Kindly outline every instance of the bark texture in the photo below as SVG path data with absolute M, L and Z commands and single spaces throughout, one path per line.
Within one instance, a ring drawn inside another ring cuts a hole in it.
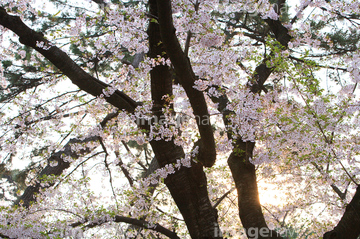
M 193 89 L 194 83 L 197 79 L 192 69 L 191 64 L 189 59 L 183 51 L 176 36 L 176 30 L 173 24 L 171 5 L 171 0 L 157 0 L 158 16 L 158 20 L 160 28 L 161 38 L 165 46 L 166 51 L 174 67 L 176 75 L 179 80 L 181 85 L 183 86 L 188 97 L 197 121 L 197 124 L 201 138 L 199 142 L 199 151 L 198 160 L 206 167 L 211 167 L 215 162 L 216 158 L 215 143 L 212 126 L 209 124 L 210 116 L 208 112 L 207 106 L 203 92 Z
M 337 225 L 334 229 L 324 234 L 324 239 L 355 239 L 359 238 L 360 234 L 360 186 L 358 186 L 356 192 L 351 201 L 346 207 L 345 213 L 343 215 L 341 219 Z
M 255 166 L 249 160 L 252 156 L 255 145 L 255 142 L 247 141 L 243 141 L 239 135 L 236 139 L 232 133 L 228 131 L 227 134 L 228 138 L 233 140 L 234 149 L 228 159 L 228 164 L 235 182 L 238 195 L 239 216 L 246 233 L 250 237 L 249 233 L 254 228 L 259 232 L 263 230 L 263 234 L 259 233 L 258 238 L 282 238 L 276 232 L 269 229 L 266 223 L 262 210 L 259 198 L 257 183 Z M 259 94 L 262 90 L 266 91 L 264 84 L 274 69 L 266 66 L 267 57 L 265 58 L 261 64 L 257 66 L 252 78 L 247 85 L 250 91 L 255 94 Z M 285 49 L 291 39 L 287 29 L 283 26 L 279 20 L 265 19 L 278 42 L 279 41 Z M 229 101 L 229 100 L 225 94 L 220 97 L 211 99 L 216 103 L 218 103 L 218 110 L 222 113 L 224 124 L 229 125 L 231 124 L 227 117 L 234 113 L 225 108 Z M 285 1 L 278 1 L 283 5 Z
M 208 196 L 207 187 L 207 180 L 201 163 L 194 163 L 191 168 L 182 167 L 173 174 L 169 175 L 164 181 L 167 186 L 184 219 L 190 234 L 192 238 L 219 238 L 220 232 L 217 221 L 217 212 L 212 206 Z M 151 88 L 152 98 L 154 105 L 153 110 L 153 114 L 159 118 L 163 115 L 162 111 L 164 107 L 169 106 L 169 102 L 164 100 L 163 96 L 172 96 L 172 75 L 169 66 L 163 65 L 158 65 L 151 70 Z M 163 167 L 168 164 L 175 164 L 177 160 L 185 157 L 182 147 L 176 145 L 172 139 L 168 141 L 162 140 L 158 141 L 154 140 L 150 142 L 160 167 Z M 166 59 L 169 57 L 168 50 L 162 42 L 165 42 L 161 33 L 161 26 L 154 21 L 150 21 L 148 30 L 150 49 L 148 55 L 153 58 L 160 56 Z M 158 17 L 160 9 L 158 8 L 159 0 L 149 0 L 149 8 L 151 16 Z M 203 93 L 198 91 L 197 93 L 203 97 Z
M 199 159 L 202 164 L 193 163 L 191 168 L 183 167 L 167 177 L 165 182 L 185 221 L 192 238 L 220 238 L 220 232 L 217 222 L 217 211 L 212 206 L 208 196 L 206 175 L 203 170 L 203 166 L 210 167 L 214 164 L 216 157 L 214 138 L 211 126 L 202 124 L 202 119 L 209 119 L 209 115 L 203 92 L 193 89 L 194 83 L 197 79 L 191 67 L 190 61 L 182 50 L 176 35 L 172 20 L 171 0 L 150 0 L 149 4 L 151 15 L 157 18 L 158 22 L 150 20 L 149 27 L 150 57 L 162 56 L 171 60 L 177 77 L 184 88 L 189 99 L 195 115 L 199 117 L 198 126 L 201 137 Z M 76 85 L 81 89 L 94 96 L 101 96 L 108 85 L 91 76 L 82 69 L 65 53 L 45 39 L 42 34 L 34 31 L 25 25 L 19 17 L 8 15 L 4 9 L 0 7 L 0 24 L 17 34 L 20 42 L 35 49 L 64 73 Z M 268 229 L 261 208 L 257 186 L 255 166 L 249 161 L 256 143 L 242 140 L 240 136 L 234 143 L 234 150 L 229 157 L 228 161 L 235 183 L 238 194 L 239 215 L 242 223 L 248 233 L 250 228 Z M 324 239 L 357 238 L 360 233 L 360 191 L 359 187 L 339 223 L 332 231 L 325 233 Z M 151 72 L 151 87 L 154 104 L 153 113 L 158 116 L 162 116 L 162 109 L 168 102 L 161 97 L 165 95 L 172 95 L 172 75 L 168 66 L 157 66 Z M 39 175 L 60 175 L 65 169 L 69 167 L 69 163 L 64 161 L 61 156 L 65 155 L 77 158 L 91 151 L 91 148 L 85 148 L 80 152 L 72 152 L 70 145 L 76 143 L 85 143 L 98 140 L 98 138 L 90 136 L 84 140 L 74 139 L 69 141 L 62 150 L 51 155 L 49 161 L 57 161 L 58 165 L 54 167 L 47 165 Z M 175 145 L 173 141 L 156 140 L 150 142 L 160 167 L 174 163 L 185 156 L 182 147 Z M 273 70 L 266 66 L 266 58 L 256 69 L 252 79 L 248 85 L 251 92 L 258 93 L 265 89 L 263 85 Z M 105 99 L 111 104 L 121 110 L 125 110 L 131 114 L 140 103 L 136 102 L 121 91 L 117 91 Z M 286 48 L 291 38 L 286 28 L 277 20 L 266 19 L 266 21 L 277 40 Z M 21 198 L 23 205 L 28 206 L 35 200 L 35 195 L 43 187 L 40 183 L 27 188 Z M 219 104 L 219 111 L 222 112 L 225 125 L 230 124 L 226 116 L 233 113 L 225 108 L 230 99 L 224 95 L 213 100 Z M 146 228 L 146 221 L 117 216 L 114 221 L 125 222 Z M 177 238 L 176 234 L 165 228 L 159 227 L 159 231 L 171 238 Z M 259 238 L 280 238 L 270 230 L 267 236 L 259 235 Z M 228 131 L 228 138 L 233 140 L 233 135 Z M 45 47 L 38 47 L 41 41 Z M 284 4 L 285 1 L 281 0 L 278 4 Z

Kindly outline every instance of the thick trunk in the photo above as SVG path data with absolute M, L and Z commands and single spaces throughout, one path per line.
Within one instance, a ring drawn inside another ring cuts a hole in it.
M 255 167 L 249 160 L 252 156 L 255 143 L 248 141 L 242 141 L 240 136 L 237 138 L 233 151 L 228 159 L 228 164 L 231 170 L 235 183 L 238 194 L 239 215 L 247 236 L 250 238 L 254 232 L 257 232 L 257 238 L 282 238 L 276 232 L 269 229 L 266 223 L 263 213 L 262 213 L 257 184 Z M 260 65 L 256 67 L 253 77 L 248 83 L 248 87 L 252 93 L 257 94 L 264 90 L 264 84 L 274 69 L 266 66 L 266 61 L 269 59 L 264 59 Z M 275 20 L 267 19 L 266 21 L 275 35 L 275 37 L 286 49 L 291 38 L 287 29 L 283 26 L 279 20 Z M 225 107 L 228 100 L 226 96 L 224 96 L 219 99 L 219 111 L 223 113 L 223 117 L 225 125 L 229 125 L 230 123 L 226 116 L 234 112 L 229 112 Z M 228 137 L 233 138 L 231 132 L 228 132 Z
M 182 167 L 173 174 L 168 175 L 165 182 L 186 223 L 189 232 L 192 238 L 212 238 L 219 237 L 220 231 L 217 222 L 217 212 L 212 206 L 208 196 L 207 187 L 207 181 L 202 164 L 193 164 L 191 168 Z M 151 77 L 151 87 L 152 99 L 154 104 L 153 113 L 156 117 L 161 117 L 163 108 L 170 103 L 163 98 L 164 95 L 172 96 L 172 75 L 168 66 L 162 65 L 158 65 L 152 69 L 150 73 Z M 182 147 L 175 145 L 173 140 L 168 141 L 162 140 L 157 141 L 153 139 L 150 143 L 161 168 L 168 164 L 175 164 L 177 160 L 185 157 Z M 150 49 L 148 55 L 153 58 L 160 56 L 167 59 L 168 55 L 165 47 L 161 38 L 159 25 L 154 21 L 150 21 L 148 30 Z M 157 0 L 149 0 L 149 8 L 151 16 L 157 17 L 158 13 Z
M 350 203 L 346 206 L 346 209 L 344 214 L 340 221 L 334 229 L 324 234 L 324 239 L 355 239 L 359 238 L 360 234 L 360 187 L 358 186 L 355 194 L 353 198 Z
M 233 177 L 238 194 L 238 198 L 239 216 L 246 233 L 250 239 L 254 237 L 253 233 L 257 233 L 257 238 L 279 238 L 276 232 L 271 230 L 268 228 L 261 209 L 261 205 L 259 199 L 259 194 L 257 184 L 255 167 L 249 160 L 252 156 L 255 143 L 250 141 L 244 142 L 239 136 L 238 139 L 234 139 L 234 149 L 228 159 L 228 163 Z M 234 114 L 234 112 L 228 110 L 226 107 L 229 102 L 229 100 L 225 94 L 217 98 L 212 98 L 213 102 L 218 104 L 218 110 L 222 112 L 225 125 L 230 125 L 231 123 L 228 118 L 229 115 Z M 227 133 L 228 138 L 232 139 L 233 135 L 229 130 Z
M 238 194 L 238 199 L 239 215 L 243 226 L 248 237 L 251 238 L 255 232 L 258 233 L 257 238 L 281 238 L 276 232 L 269 229 L 266 223 L 264 216 L 262 212 L 257 184 L 255 167 L 249 160 L 252 156 L 252 154 L 255 144 L 254 142 L 244 142 L 240 140 L 236 144 L 235 148 L 228 159 L 228 164 L 231 170 L 235 183 Z
M 220 238 L 221 233 L 217 221 L 217 210 L 213 208 L 209 199 L 207 189 L 207 181 L 202 165 L 193 163 L 190 168 L 182 167 L 173 174 L 168 175 L 165 182 L 170 192 L 184 219 L 192 239 L 193 238 Z M 177 159 L 183 158 L 185 155 L 183 150 L 180 146 L 176 146 L 173 142 L 162 141 L 152 141 L 151 144 L 160 167 L 162 167 L 168 164 L 175 164 Z
M 281 238 L 276 232 L 269 229 L 262 213 L 257 184 L 255 167 L 249 160 L 252 156 L 255 143 L 248 141 L 242 141 L 240 135 L 235 140 L 232 133 L 228 131 L 227 134 L 229 139 L 233 139 L 234 140 L 234 149 L 228 159 L 228 164 L 235 182 L 235 184 L 238 194 L 238 199 L 239 215 L 247 236 L 252 237 L 254 232 L 257 232 L 257 238 Z M 254 74 L 247 85 L 249 89 L 252 93 L 257 94 L 265 89 L 263 85 L 274 69 L 266 66 L 266 61 L 269 59 L 264 59 L 262 63 L 256 67 Z M 286 48 L 291 38 L 288 33 L 288 30 L 282 25 L 280 21 L 267 19 L 267 21 L 277 40 Z M 229 102 L 228 98 L 225 94 L 217 98 L 213 97 L 213 102 L 218 103 L 218 110 L 223 114 L 223 120 L 225 125 L 230 125 L 231 123 L 228 118 L 228 116 L 235 113 L 226 108 Z

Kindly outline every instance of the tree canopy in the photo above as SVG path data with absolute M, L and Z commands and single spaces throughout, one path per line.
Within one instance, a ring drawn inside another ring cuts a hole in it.
M 0 236 L 4 238 L 290 238 L 358 239 L 360 235 L 360 122 L 359 113 L 360 49 L 360 2 L 348 0 L 309 0 L 298 3 L 282 0 L 255 1 L 205 0 L 108 0 L 46 0 L 5 0 L 0 3 Z

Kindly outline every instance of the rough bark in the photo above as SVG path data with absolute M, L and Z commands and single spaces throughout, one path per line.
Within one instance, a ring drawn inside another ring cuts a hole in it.
M 263 215 L 261 207 L 257 185 L 255 166 L 248 160 L 252 157 L 252 153 L 256 142 L 242 141 L 240 137 L 234 146 L 234 150 L 228 159 L 228 163 L 232 173 L 238 193 L 239 215 L 247 234 L 248 234 L 250 228 L 258 228 L 259 232 L 262 228 L 266 232 L 262 236 L 260 232 L 259 238 L 282 238 L 274 231 L 269 230 Z M 267 59 L 264 60 L 255 70 L 253 78 L 253 84 L 249 85 L 250 91 L 256 94 L 260 93 L 264 88 L 264 84 L 274 69 L 266 66 Z M 275 35 L 277 41 L 279 41 L 286 49 L 291 38 L 286 29 L 279 20 L 266 19 L 266 21 Z
M 193 238 L 213 237 L 214 231 L 220 232 L 217 225 L 217 215 L 216 210 L 212 208 L 210 201 L 207 194 L 206 179 L 202 166 L 197 163 L 194 167 L 181 169 L 175 174 L 168 177 L 166 182 L 173 197 L 184 217 Z M 35 49 L 62 71 L 75 84 L 81 89 L 95 96 L 100 96 L 108 85 L 98 80 L 87 73 L 83 70 L 72 60 L 65 53 L 45 39 L 42 34 L 32 30 L 23 23 L 19 17 L 8 15 L 4 9 L 0 8 L 0 24 L 9 29 L 19 36 L 20 42 Z M 161 166 L 175 161 L 185 156 L 181 147 L 176 146 L 171 142 L 161 141 L 157 142 L 153 141 L 152 145 L 155 153 Z M 58 161 L 58 165 L 54 167 L 47 166 L 39 175 L 60 175 L 65 169 L 69 167 L 69 163 L 65 162 L 61 159 L 61 155 L 68 155 L 76 158 L 81 155 L 75 154 L 74 156 L 69 145 L 80 140 L 74 139 L 65 146 L 64 150 L 53 154 L 50 160 L 54 160 Z M 134 101 L 122 92 L 118 91 L 105 99 L 112 105 L 128 112 L 133 112 L 138 103 Z M 30 205 L 31 201 L 35 201 L 35 195 L 42 187 L 40 183 L 26 189 L 24 195 L 20 198 L 25 206 Z M 43 42 L 46 49 L 37 46 L 38 42 Z M 162 92 L 154 92 L 154 98 L 161 96 Z M 161 78 L 155 79 L 154 80 L 162 84 Z M 87 153 L 91 149 L 85 149 L 83 153 Z M 169 89 L 168 83 L 163 90 Z M 162 73 L 165 67 L 161 67 L 164 68 L 158 72 Z M 95 138 L 90 138 L 86 140 L 95 140 Z M 210 157 L 214 161 L 214 157 Z M 212 133 L 210 138 L 213 138 Z M 212 149 L 215 149 L 214 144 Z
M 158 16 L 158 20 L 160 28 L 161 37 L 166 49 L 166 51 L 174 67 L 176 75 L 178 78 L 181 85 L 183 86 L 188 97 L 197 121 L 197 124 L 201 138 L 199 142 L 199 151 L 198 160 L 206 167 L 210 167 L 215 163 L 216 157 L 215 143 L 212 126 L 209 122 L 210 118 L 208 111 L 207 106 L 203 92 L 193 89 L 194 83 L 197 79 L 192 69 L 189 59 L 183 51 L 177 38 L 176 34 L 176 30 L 173 24 L 171 5 L 171 0 L 157 0 Z
M 248 233 L 254 228 L 259 232 L 263 229 L 263 233 L 259 233 L 258 238 L 282 238 L 276 232 L 269 229 L 266 223 L 261 207 L 257 184 L 255 167 L 249 160 L 252 156 L 255 142 L 243 141 L 239 135 L 235 140 L 232 133 L 228 131 L 227 134 L 229 139 L 234 139 L 234 149 L 228 159 L 228 164 L 235 182 L 235 184 L 238 194 L 238 198 L 239 216 L 243 226 L 247 235 L 250 236 Z M 247 84 L 250 91 L 255 94 L 259 94 L 264 89 L 264 84 L 274 69 L 267 67 L 266 62 L 269 59 L 264 59 L 262 63 L 256 67 L 255 71 L 252 78 Z M 266 21 L 270 27 L 276 38 L 286 49 L 288 44 L 291 39 L 287 29 L 283 26 L 279 20 L 266 19 Z M 211 99 L 216 103 L 218 103 L 218 110 L 222 113 L 224 124 L 228 125 L 232 123 L 228 121 L 228 116 L 234 113 L 225 108 L 229 101 L 229 100 L 225 94 L 220 97 Z
M 212 206 L 208 196 L 207 187 L 207 180 L 201 164 L 193 164 L 191 168 L 182 167 L 173 174 L 169 175 L 164 181 L 167 186 L 186 223 L 189 232 L 192 238 L 219 238 L 220 232 L 217 222 L 217 212 Z M 161 117 L 163 108 L 169 104 L 163 97 L 165 95 L 172 96 L 172 75 L 168 66 L 162 65 L 158 65 L 152 69 L 150 73 L 151 77 L 151 89 L 153 104 L 154 102 L 153 112 L 156 117 Z M 184 158 L 185 155 L 182 147 L 175 145 L 173 140 L 168 141 L 162 140 L 156 141 L 154 140 L 150 142 L 160 167 L 163 167 L 168 164 L 175 164 L 178 159 Z M 164 46 L 159 26 L 155 21 L 150 21 L 148 30 L 150 49 L 148 55 L 153 58 L 161 56 L 167 59 L 168 54 L 163 54 L 168 51 Z M 157 17 L 158 13 L 157 0 L 149 0 L 149 8 L 151 16 Z
M 341 219 L 337 225 L 334 229 L 330 231 L 325 233 L 323 238 L 326 239 L 355 239 L 359 238 L 360 234 L 360 187 L 358 186 L 355 194 L 351 201 L 346 207 L 346 209 Z
M 245 142 L 240 140 L 235 144 L 235 149 L 228 158 L 228 164 L 231 170 L 235 183 L 238 194 L 238 199 L 239 215 L 243 226 L 247 235 L 251 237 L 252 228 L 256 229 L 256 231 L 260 232 L 257 238 L 283 238 L 275 232 L 269 229 L 266 223 L 262 210 L 260 202 L 257 184 L 255 166 L 248 160 L 251 158 L 255 143 L 249 141 Z
M 184 219 L 191 237 L 195 239 L 200 238 L 221 238 L 217 222 L 217 210 L 213 208 L 209 199 L 207 191 L 207 180 L 201 164 L 194 162 L 190 168 L 184 167 L 174 173 L 167 176 L 165 182 L 170 192 Z M 185 155 L 183 150 L 180 146 L 176 146 L 173 142 L 161 141 L 151 141 L 151 144 L 160 167 L 170 164 L 176 163 L 176 160 L 184 157 Z
M 234 149 L 228 159 L 228 164 L 234 180 L 238 195 L 238 200 L 239 216 L 243 226 L 247 235 L 253 232 L 252 229 L 256 230 L 260 232 L 261 229 L 263 233 L 259 233 L 259 238 L 282 238 L 274 231 L 269 229 L 266 223 L 261 207 L 257 184 L 255 167 L 249 160 L 252 156 L 253 151 L 255 144 L 254 142 L 246 141 L 242 141 L 240 137 L 237 139 L 233 139 L 233 134 L 228 131 L 227 134 L 228 138 L 234 140 Z M 212 100 L 218 104 L 218 110 L 223 114 L 223 120 L 225 125 L 230 125 L 231 123 L 228 118 L 228 116 L 235 113 L 226 108 L 226 106 L 229 102 L 229 98 L 224 94 L 217 98 L 213 96 Z
M 150 70 L 151 82 L 151 94 L 153 102 L 153 112 L 155 116 L 159 117 L 163 114 L 162 110 L 169 105 L 169 101 L 167 101 L 163 96 L 167 96 L 171 97 L 173 95 L 172 90 L 172 75 L 170 71 L 169 66 L 165 65 L 157 65 Z M 154 59 L 161 57 L 168 60 L 168 55 L 166 54 L 166 50 L 161 38 L 159 24 L 151 19 L 149 23 L 149 27 L 147 32 L 149 37 L 149 49 L 148 56 Z M 149 0 L 149 9 L 151 16 L 156 17 L 158 16 L 157 4 L 156 0 Z

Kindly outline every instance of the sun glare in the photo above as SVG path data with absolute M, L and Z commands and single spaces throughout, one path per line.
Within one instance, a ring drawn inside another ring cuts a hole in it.
M 280 191 L 276 185 L 263 182 L 259 182 L 259 186 L 258 184 L 259 190 L 259 196 L 261 205 L 267 205 L 280 206 L 285 204 L 286 196 L 285 192 L 281 190 Z

